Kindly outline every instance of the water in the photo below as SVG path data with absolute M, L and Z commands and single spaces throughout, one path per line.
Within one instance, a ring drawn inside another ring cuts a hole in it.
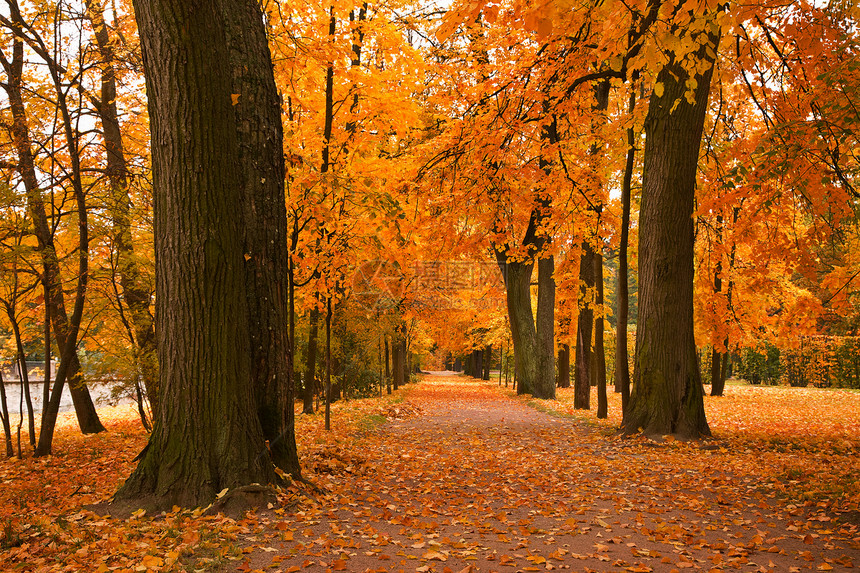
M 97 408 L 101 406 L 112 405 L 119 403 L 127 403 L 132 400 L 128 398 L 113 399 L 111 395 L 111 386 L 104 384 L 90 384 L 89 388 L 91 396 Z M 5 388 L 8 411 L 17 417 L 21 403 L 22 385 L 18 383 L 6 383 Z M 43 385 L 39 383 L 30 383 L 30 391 L 34 412 L 38 416 L 42 413 L 43 403 Z M 66 412 L 73 411 L 73 405 L 68 387 L 68 385 L 64 385 L 63 393 L 61 399 L 59 412 Z M 26 401 L 23 401 L 23 411 L 26 412 Z

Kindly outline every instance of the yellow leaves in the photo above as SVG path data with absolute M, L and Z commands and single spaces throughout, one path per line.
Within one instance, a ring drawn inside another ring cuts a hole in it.
M 231 99 L 233 107 L 234 106 L 238 105 L 241 94 L 231 94 Z
M 658 98 L 661 98 L 663 95 L 665 87 L 663 83 L 661 82 L 655 82 L 653 89 L 654 92 Z
M 443 561 L 447 561 L 448 556 L 443 553 L 439 551 L 433 550 L 431 549 L 424 553 L 422 556 L 423 559 L 432 560 Z
M 160 568 L 164 566 L 164 560 L 160 557 L 152 555 L 145 555 L 141 562 L 141 566 L 147 569 L 155 569 Z

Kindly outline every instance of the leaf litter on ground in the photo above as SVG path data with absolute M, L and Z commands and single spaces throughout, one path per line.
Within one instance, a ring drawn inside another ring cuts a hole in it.
M 180 509 L 156 517 L 139 512 L 126 520 L 102 517 L 83 507 L 109 498 L 134 467 L 133 459 L 147 439 L 130 408 L 101 409 L 108 432 L 89 437 L 77 434 L 69 417 L 59 429 L 55 456 L 0 461 L 3 531 L 0 571 L 432 571 L 439 573 L 569 570 L 576 571 L 765 571 L 848 570 L 860 561 L 860 525 L 857 446 L 860 441 L 860 393 L 824 390 L 728 386 L 726 397 L 705 399 L 714 439 L 703 443 L 619 437 L 615 432 L 620 420 L 618 395 L 610 394 L 610 419 L 596 422 L 593 413 L 573 410 L 570 390 L 560 390 L 557 401 L 530 401 L 494 384 L 461 377 L 426 376 L 391 396 L 335 403 L 332 432 L 324 432 L 322 416 L 297 415 L 297 437 L 305 475 L 319 490 L 298 483 L 281 491 L 280 505 L 237 520 Z

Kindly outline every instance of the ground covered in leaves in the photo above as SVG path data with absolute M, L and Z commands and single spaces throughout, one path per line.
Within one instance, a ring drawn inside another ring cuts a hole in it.
M 140 512 L 126 520 L 99 516 L 83 507 L 108 498 L 133 468 L 132 460 L 146 441 L 132 411 L 119 408 L 100 411 L 109 433 L 85 437 L 77 434 L 68 419 L 54 442 L 57 454 L 47 459 L 0 460 L 0 571 L 242 571 L 507 572 L 564 569 L 572 571 L 838 571 L 860 566 L 860 460 L 860 394 L 841 391 L 730 386 L 724 398 L 706 398 L 706 408 L 715 439 L 701 443 L 622 438 L 613 433 L 619 422 L 617 395 L 610 395 L 610 420 L 596 421 L 592 412 L 574 411 L 568 390 L 561 390 L 557 401 L 528 400 L 494 384 L 461 377 L 427 376 L 390 397 L 342 402 L 333 407 L 333 432 L 323 431 L 321 416 L 298 416 L 297 433 L 306 475 L 319 489 L 296 485 L 283 490 L 279 506 L 239 520 L 178 509 L 153 517 Z

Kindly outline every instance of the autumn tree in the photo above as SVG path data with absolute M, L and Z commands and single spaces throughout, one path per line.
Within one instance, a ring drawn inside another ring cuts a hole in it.
M 206 505 L 221 490 L 255 483 L 266 484 L 276 481 L 273 460 L 282 464 L 283 457 L 268 450 L 264 425 L 260 419 L 252 375 L 251 326 L 258 308 L 249 309 L 249 299 L 272 292 L 258 273 L 257 291 L 252 293 L 244 263 L 255 256 L 260 266 L 273 264 L 277 253 L 246 250 L 255 246 L 246 238 L 244 206 L 264 208 L 252 202 L 272 190 L 266 187 L 247 189 L 249 173 L 233 169 L 257 143 L 239 124 L 258 112 L 267 154 L 256 159 L 278 172 L 271 154 L 282 153 L 276 130 L 265 118 L 278 98 L 271 91 L 269 57 L 260 9 L 252 2 L 210 2 L 165 0 L 134 3 L 141 34 L 153 133 L 153 160 L 156 216 L 158 343 L 162 405 L 148 444 L 138 466 L 116 496 L 118 501 L 162 507 Z M 236 85 L 245 86 L 248 111 L 237 110 Z M 243 55 L 247 68 L 237 69 L 239 37 L 245 40 Z M 274 361 L 269 367 L 277 373 L 280 367 Z M 271 301 L 278 308 L 284 300 Z
M 96 433 L 104 430 L 82 375 L 77 348 L 89 277 L 89 230 L 81 161 L 80 140 L 76 133 L 63 68 L 53 56 L 38 30 L 26 21 L 16 0 L 7 0 L 9 16 L 0 16 L 0 22 L 12 35 L 11 54 L 4 49 L 1 60 L 7 79 L 4 88 L 9 99 L 12 118 L 10 136 L 16 155 L 16 170 L 27 196 L 27 203 L 42 259 L 43 279 L 48 291 L 48 301 L 54 334 L 61 354 L 61 360 L 48 406 L 44 410 L 37 455 L 50 454 L 59 401 L 67 381 L 82 433 Z M 30 130 L 30 120 L 24 96 L 24 47 L 25 43 L 42 60 L 47 70 L 50 85 L 55 95 L 61 130 L 58 137 L 65 142 L 65 152 L 69 160 L 67 167 L 68 179 L 67 191 L 73 199 L 77 218 L 78 241 L 75 297 L 71 314 L 67 313 L 58 250 L 53 230 L 49 224 L 46 203 L 37 170 L 37 162 Z
M 675 25 L 670 33 L 693 40 L 696 49 L 689 54 L 677 49 L 658 73 L 646 116 L 642 201 L 639 223 L 640 228 L 639 269 L 640 287 L 635 369 L 630 401 L 621 426 L 626 433 L 671 434 L 692 438 L 710 435 L 703 404 L 703 391 L 695 344 L 693 314 L 694 254 L 693 213 L 698 160 L 719 33 L 714 13 L 698 15 L 701 32 Z

